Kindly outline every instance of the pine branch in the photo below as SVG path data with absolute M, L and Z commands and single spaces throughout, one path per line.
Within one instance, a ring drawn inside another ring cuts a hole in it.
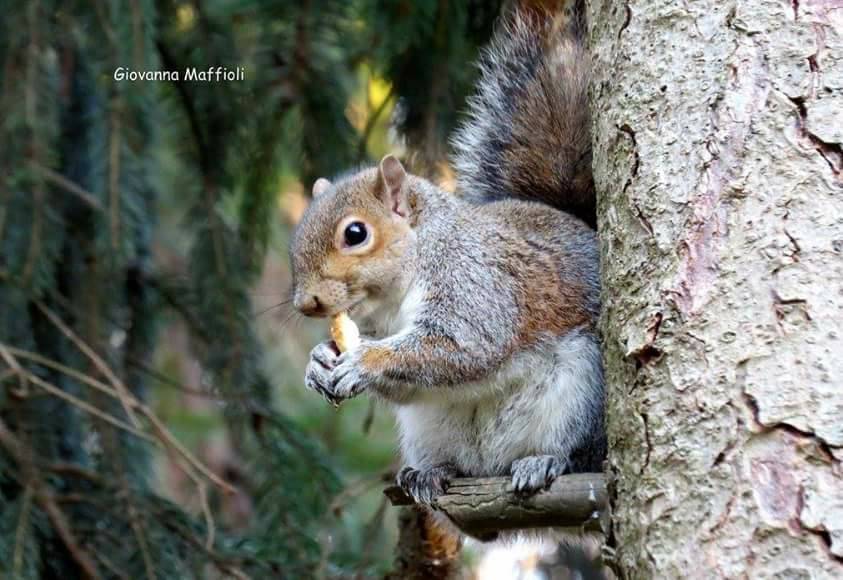
M 85 190 L 78 185 L 57 172 L 34 161 L 30 161 L 30 167 L 47 181 L 57 186 L 74 195 L 90 207 L 98 211 L 104 211 L 103 207 L 97 198 L 91 193 Z
M 148 406 L 140 402 L 130 392 L 125 401 L 130 408 L 139 412 L 147 419 L 153 428 L 155 437 L 139 430 L 103 412 L 92 405 L 75 397 L 52 385 L 17 364 L 17 368 L 30 380 L 34 382 L 52 394 L 67 401 L 92 414 L 143 439 L 159 443 L 179 458 L 184 461 L 186 473 L 198 486 L 201 482 L 200 475 L 211 481 L 227 493 L 236 493 L 236 489 L 215 474 L 180 443 Z M 113 388 L 91 377 L 73 370 L 69 375 L 94 388 L 121 401 L 121 394 Z M 66 371 L 71 370 L 64 365 L 32 353 L 0 343 L 3 348 L 0 352 L 19 353 L 57 370 Z
M 95 416 L 112 425 L 149 441 L 154 441 L 151 436 L 109 414 L 54 385 L 22 367 L 16 359 L 15 353 L 21 353 L 30 354 L 30 358 L 35 358 L 43 360 L 48 360 L 34 353 L 29 353 L 4 344 L 0 343 L 0 353 L 14 374 L 18 375 L 27 383 L 33 383 L 52 395 L 61 399 L 85 412 Z M 82 375 L 56 362 L 53 368 L 64 368 L 73 372 L 71 374 L 81 377 Z M 84 381 L 90 384 L 96 382 L 86 377 Z M 25 396 L 25 393 L 18 393 L 18 396 Z M 99 386 L 107 388 L 104 384 Z
M 123 465 L 123 458 L 119 456 L 118 461 L 121 467 L 120 482 L 121 490 L 127 504 L 127 515 L 141 553 L 147 578 L 150 580 L 156 580 L 155 569 L 150 552 L 148 540 L 143 526 L 139 520 L 139 515 L 136 507 L 132 501 L 132 496 L 126 476 L 125 469 Z
M 172 82 L 187 117 L 194 141 L 197 147 L 199 167 L 202 174 L 207 176 L 211 171 L 212 161 L 208 145 L 202 127 L 199 116 L 193 101 L 187 90 L 187 84 L 180 82 Z M 174 57 L 166 45 L 160 39 L 155 43 L 165 69 L 170 70 L 178 70 L 179 66 Z
M 90 555 L 80 544 L 72 530 L 65 516 L 44 484 L 33 461 L 34 453 L 21 441 L 13 434 L 4 421 L 0 418 L 0 443 L 16 461 L 22 472 L 21 480 L 33 486 L 33 492 L 36 500 L 47 515 L 74 561 L 78 564 L 85 577 L 94 580 L 99 579 L 100 575 Z
M 95 406 L 68 393 L 62 389 L 42 379 L 33 373 L 25 372 L 26 379 L 30 382 L 37 385 L 50 394 L 61 399 L 77 408 L 137 437 L 150 441 L 154 441 L 153 437 L 137 428 L 134 427 L 101 410 Z
M 29 155 L 34 162 L 40 163 L 43 156 L 43 151 L 38 128 L 38 113 L 37 92 L 35 86 L 38 75 L 37 65 L 39 56 L 39 46 L 40 38 L 38 24 L 40 1 L 31 1 L 27 8 L 27 21 L 29 32 L 29 40 L 26 56 L 25 107 L 26 124 L 30 134 Z M 26 261 L 21 275 L 24 285 L 28 285 L 34 274 L 40 250 L 43 221 L 44 188 L 41 179 L 35 179 L 33 186 L 32 223 L 30 229 L 30 241 Z
M 108 366 L 97 353 L 79 337 L 48 307 L 41 300 L 35 300 L 35 305 L 57 329 L 75 345 L 114 386 L 124 410 L 134 426 L 139 428 L 139 422 L 132 409 L 131 400 L 133 396 L 126 386 Z
M 13 556 L 12 571 L 13 577 L 19 577 L 21 568 L 23 563 L 23 554 L 25 541 L 24 537 L 29 527 L 29 522 L 34 491 L 34 487 L 32 482 L 28 482 L 24 487 L 23 498 L 20 510 L 18 524 L 16 528 Z
M 108 179 L 110 232 L 111 248 L 116 256 L 120 250 L 120 183 L 121 161 L 121 143 L 120 139 L 122 122 L 121 117 L 121 104 L 120 99 L 115 97 L 110 106 L 109 122 L 110 126 L 109 136 Z
M 100 485 L 104 485 L 104 480 L 98 473 L 84 468 L 79 465 L 74 463 L 55 462 L 42 466 L 45 470 L 62 475 L 69 475 L 85 479 L 93 483 Z
M 206 555 L 215 568 L 222 573 L 230 576 L 239 580 L 249 580 L 249 576 L 245 573 L 236 565 L 227 560 L 215 551 L 209 548 L 206 543 L 201 542 L 191 534 L 187 532 L 179 525 L 172 525 L 171 529 L 184 539 L 187 542 Z M 251 563 L 260 564 L 258 560 L 252 560 Z

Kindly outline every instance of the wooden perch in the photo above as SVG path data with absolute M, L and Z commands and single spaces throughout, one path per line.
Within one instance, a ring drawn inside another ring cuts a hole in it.
M 513 493 L 510 477 L 478 478 L 461 478 L 453 480 L 445 494 L 437 498 L 434 508 L 444 513 L 465 533 L 483 540 L 492 540 L 500 531 L 542 527 L 567 527 L 603 531 L 607 517 L 607 494 L 604 475 L 600 473 L 563 475 L 557 478 L 548 489 L 531 496 L 522 497 Z M 391 486 L 383 491 L 394 506 L 412 505 L 414 500 L 398 486 Z

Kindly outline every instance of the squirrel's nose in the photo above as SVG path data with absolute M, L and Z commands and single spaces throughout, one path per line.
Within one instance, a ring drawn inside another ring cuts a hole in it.
M 324 313 L 324 308 L 318 297 L 313 294 L 298 292 L 294 298 L 294 307 L 305 315 L 310 316 L 317 316 Z

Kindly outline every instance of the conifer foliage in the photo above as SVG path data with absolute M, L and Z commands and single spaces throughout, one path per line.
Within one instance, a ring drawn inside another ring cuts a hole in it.
M 260 1 L 254 0 L 0 0 L 0 239 L 0 578 L 70 578 L 313 577 L 317 570 L 340 577 L 348 563 L 325 565 L 319 537 L 329 503 L 343 485 L 333 462 L 276 407 L 272 380 L 261 368 L 263 346 L 256 336 L 249 292 L 264 263 L 282 166 L 297 173 L 304 184 L 365 160 L 371 122 L 355 128 L 346 112 L 350 98 L 359 89 L 361 65 L 387 79 L 398 113 L 396 125 L 411 146 L 440 153 L 475 73 L 469 63 L 490 33 L 498 2 L 343 0 Z M 201 463 L 151 410 L 146 395 L 157 377 L 150 367 L 161 316 L 178 317 L 187 325 L 207 376 L 202 386 L 223 402 L 227 426 L 248 469 L 248 481 L 228 482 Z M 161 207 L 182 207 L 187 276 L 169 276 L 152 260 Z M 189 475 L 202 508 L 197 516 L 166 500 L 151 476 L 151 451 L 162 448 Z M 247 78 L 234 82 L 115 81 L 114 70 L 183 72 L 192 67 L 244 67 Z M 231 532 L 215 521 L 216 501 L 237 484 L 255 504 L 255 519 L 246 531 Z

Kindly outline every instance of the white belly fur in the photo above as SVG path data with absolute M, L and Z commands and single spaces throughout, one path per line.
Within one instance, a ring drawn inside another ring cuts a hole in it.
M 425 469 L 444 462 L 453 462 L 464 475 L 476 476 L 508 474 L 512 461 L 530 455 L 548 454 L 566 458 L 588 433 L 589 425 L 587 403 L 599 389 L 600 351 L 593 336 L 574 330 L 551 346 L 519 355 L 491 377 L 475 383 L 431 390 L 412 402 L 395 406 L 405 464 L 418 469 Z

